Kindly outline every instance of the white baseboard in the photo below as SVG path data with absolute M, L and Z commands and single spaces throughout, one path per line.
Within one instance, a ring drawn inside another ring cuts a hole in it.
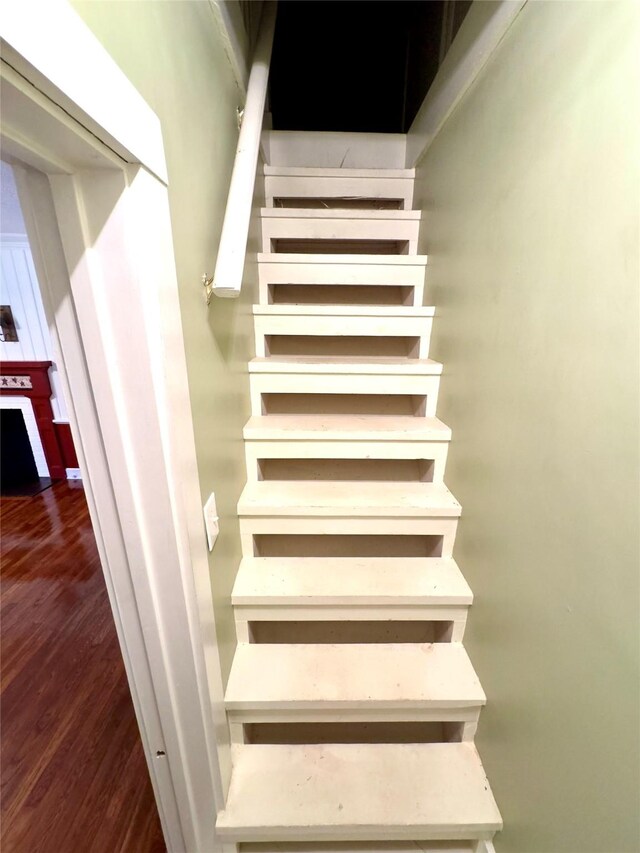
M 66 475 L 68 480 L 81 480 L 82 476 L 81 472 L 79 468 L 66 468 Z

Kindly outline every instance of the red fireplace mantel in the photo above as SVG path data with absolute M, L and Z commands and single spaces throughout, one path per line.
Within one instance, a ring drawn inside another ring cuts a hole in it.
M 31 400 L 51 479 L 66 479 L 66 470 L 53 419 L 53 412 L 50 400 L 52 393 L 48 372 L 52 361 L 1 361 L 0 366 L 0 394 L 4 396 L 27 396 Z

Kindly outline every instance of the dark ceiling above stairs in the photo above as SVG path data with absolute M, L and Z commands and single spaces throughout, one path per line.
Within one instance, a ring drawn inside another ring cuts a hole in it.
M 410 125 L 437 71 L 444 4 L 440 0 L 281 0 L 279 4 L 271 72 L 271 108 L 274 130 L 295 130 L 379 132 L 406 132 Z M 469 4 L 460 0 L 460 21 Z

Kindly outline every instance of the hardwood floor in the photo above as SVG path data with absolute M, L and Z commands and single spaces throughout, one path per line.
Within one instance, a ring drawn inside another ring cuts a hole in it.
M 3 499 L 0 503 L 2 531 L 2 665 L 0 687 L 2 734 L 2 853 L 157 853 L 165 848 L 83 490 L 63 482 L 31 499 Z

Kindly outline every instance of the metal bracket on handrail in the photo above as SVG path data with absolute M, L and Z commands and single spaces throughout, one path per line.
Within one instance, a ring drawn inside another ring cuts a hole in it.
M 206 273 L 202 275 L 202 283 L 205 293 L 206 302 L 207 306 L 210 305 L 214 289 L 213 286 L 213 276 L 209 276 L 208 277 Z

